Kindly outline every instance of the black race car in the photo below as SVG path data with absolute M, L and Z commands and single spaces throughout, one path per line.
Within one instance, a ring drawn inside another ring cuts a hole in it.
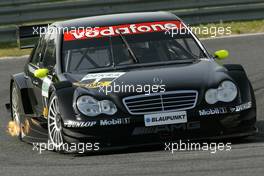
M 242 66 L 232 64 L 222 65 L 218 62 L 228 56 L 228 52 L 224 50 L 217 51 L 212 57 L 197 38 L 179 18 L 173 14 L 165 12 L 148 12 L 146 13 L 131 13 L 89 17 L 54 23 L 48 27 L 47 32 L 41 36 L 24 68 L 24 72 L 13 75 L 10 82 L 10 96 L 13 121 L 19 126 L 19 138 L 26 142 L 43 141 L 48 141 L 55 146 L 59 147 L 64 144 L 88 142 L 100 144 L 100 147 L 115 147 L 158 143 L 169 140 L 243 137 L 255 134 L 256 130 L 256 103 L 253 89 Z

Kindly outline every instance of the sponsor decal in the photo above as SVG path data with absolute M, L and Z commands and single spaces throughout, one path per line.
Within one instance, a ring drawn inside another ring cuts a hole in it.
M 109 119 L 105 120 L 100 120 L 100 125 L 102 126 L 106 126 L 119 125 L 123 125 L 130 124 L 130 118 L 119 118 L 117 119 L 113 119 L 107 120 Z
M 84 122 L 80 121 L 75 121 L 69 120 L 64 122 L 64 126 L 70 128 L 80 128 L 87 127 L 91 127 L 95 126 L 97 122 L 95 121 L 88 121 Z
M 200 129 L 200 122 L 198 121 L 193 121 L 195 122 L 190 122 L 178 124 L 166 125 L 159 126 L 141 127 L 137 127 L 133 130 L 132 135 L 137 135 L 150 134 L 154 134 L 162 132 L 168 133 L 179 132 L 177 131 L 193 130 Z
M 111 78 L 115 79 L 118 78 L 124 74 L 126 73 L 124 72 L 110 72 L 106 73 L 103 73 L 89 74 L 84 77 L 83 77 L 81 81 L 92 80 L 96 79 L 94 80 L 98 81 L 104 78 L 108 78 L 112 79 Z
M 236 112 L 236 107 L 231 107 L 230 110 L 232 113 L 235 112 Z
M 124 35 L 129 35 L 146 33 L 157 32 L 166 31 L 171 29 L 180 28 L 180 29 L 185 27 L 184 26 L 181 22 L 177 20 L 178 21 L 170 21 L 152 22 L 142 23 L 132 24 L 128 24 L 113 26 L 102 27 L 98 27 L 86 29 L 80 29 L 68 31 L 64 33 L 64 41 L 83 40 L 89 39 L 100 38 L 110 36 L 118 36 L 121 32 L 123 36 Z
M 249 109 L 252 107 L 252 102 L 248 102 L 248 103 L 243 104 L 235 107 L 235 112 L 238 112 Z
M 199 115 L 202 116 L 213 115 L 220 114 L 224 114 L 228 112 L 226 108 L 222 107 L 218 108 L 214 108 L 210 109 L 199 110 Z
M 91 88 L 104 87 L 109 86 L 111 83 L 111 81 L 104 81 L 100 82 L 94 82 L 90 84 L 87 85 Z
M 200 116 L 217 115 L 221 114 L 234 113 L 243 111 L 251 108 L 252 106 L 252 102 L 248 102 L 246 103 L 232 107 L 222 107 L 207 109 L 199 110 L 199 114 Z
M 46 76 L 43 80 L 42 87 L 42 95 L 43 97 L 47 97 L 48 99 L 49 92 L 49 88 L 52 83 L 51 79 L 50 79 L 47 77 Z
M 146 115 L 144 116 L 145 126 L 150 126 L 165 125 L 169 124 L 186 123 L 187 121 L 187 115 L 186 111 L 181 111 L 177 112 L 171 112 L 167 113 L 155 114 Z
M 73 84 L 80 87 L 89 88 L 97 88 L 101 87 L 99 88 L 109 86 L 111 85 L 111 82 L 109 81 L 105 81 L 103 82 L 96 82 L 88 83 L 88 84 L 77 82 L 79 83 L 75 83 Z
M 116 80 L 118 78 L 125 74 L 125 72 L 110 72 L 106 73 L 103 73 L 89 74 L 83 77 L 81 81 L 76 83 L 74 83 L 74 85 L 87 88 L 96 88 L 110 86 L 112 82 Z

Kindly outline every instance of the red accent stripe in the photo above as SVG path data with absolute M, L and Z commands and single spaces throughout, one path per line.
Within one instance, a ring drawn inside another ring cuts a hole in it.
M 178 29 L 184 28 L 184 26 L 182 22 L 177 20 L 178 21 L 171 21 L 151 22 L 146 23 L 128 24 L 113 26 L 101 27 L 82 29 L 76 30 L 72 30 L 64 33 L 64 41 L 83 40 L 88 39 L 99 38 L 109 36 L 117 36 L 118 34 L 118 30 L 124 35 L 129 35 L 145 33 L 165 31 L 172 28 L 180 28 Z

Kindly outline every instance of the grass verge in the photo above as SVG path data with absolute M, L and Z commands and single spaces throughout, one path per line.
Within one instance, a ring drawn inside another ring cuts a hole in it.
M 0 57 L 7 57 L 18 56 L 29 55 L 31 51 L 31 49 L 24 49 L 22 50 L 17 47 L 17 43 L 6 42 L 4 43 L 0 43 Z
M 253 33 L 263 33 L 264 31 L 264 19 L 262 20 L 244 21 L 235 22 L 217 23 L 212 23 L 204 25 L 203 24 L 193 27 L 197 27 L 201 29 L 209 28 L 210 29 L 216 28 L 220 29 L 223 28 L 225 29 L 225 33 L 223 34 L 221 34 L 221 32 L 218 33 L 214 36 L 214 34 L 206 34 L 206 32 L 203 34 L 198 34 L 198 37 L 202 38 L 213 37 L 217 37 L 229 35 L 248 34 Z M 230 28 L 230 34 L 228 32 L 226 29 Z M 214 32 L 214 30 L 211 31 Z
M 233 35 L 251 33 L 259 33 L 264 32 L 264 20 L 255 20 L 253 21 L 245 21 L 235 22 L 217 23 L 203 24 L 195 26 L 193 26 L 197 32 L 195 33 L 201 38 L 216 37 L 229 35 Z M 16 43 L 12 43 L 8 42 L 6 43 L 0 43 L 0 57 L 17 56 L 27 55 L 31 53 L 31 49 L 24 49 L 22 50 L 18 49 Z M 218 31 L 218 32 L 215 31 L 216 27 L 218 29 L 222 28 L 225 29 L 224 33 Z M 228 31 L 225 30 L 228 29 Z M 212 30 L 207 30 L 210 29 Z

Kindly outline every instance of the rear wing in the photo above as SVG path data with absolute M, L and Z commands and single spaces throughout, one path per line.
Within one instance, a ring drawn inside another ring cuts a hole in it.
M 21 49 L 34 48 L 35 45 L 39 38 L 41 34 L 45 33 L 46 30 L 49 24 L 38 24 L 36 25 L 18 26 L 17 27 L 17 43 L 19 48 Z

